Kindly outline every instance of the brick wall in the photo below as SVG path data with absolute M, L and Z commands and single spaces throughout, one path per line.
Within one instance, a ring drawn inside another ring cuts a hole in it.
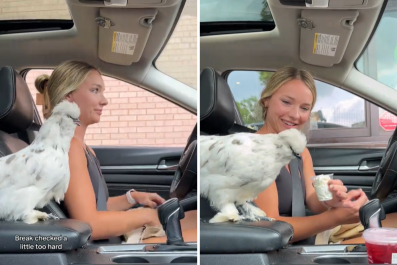
M 66 0 L 0 0 L 0 20 L 28 19 L 70 19 L 70 16 Z
M 197 120 L 196 116 L 165 100 L 138 87 L 108 77 L 104 77 L 106 88 L 106 96 L 109 102 L 103 113 L 100 123 L 93 126 L 87 132 L 87 144 L 92 145 L 176 146 L 184 146 Z M 156 62 L 157 69 L 192 87 L 197 89 L 197 0 L 187 0 L 181 17 L 169 42 Z M 0 20 L 17 19 L 70 19 L 68 8 L 65 0 L 0 0 Z M 31 70 L 26 78 L 33 97 L 35 98 L 36 92 L 34 85 L 35 78 L 42 73 L 50 73 L 49 71 Z M 37 107 L 41 113 L 41 106 Z
M 192 87 L 197 88 L 197 17 L 183 16 L 180 20 L 169 42 L 159 58 L 156 62 L 156 65 L 159 70 L 184 83 Z
M 197 42 L 197 0 L 187 0 L 180 18 L 171 38 L 170 39 L 158 60 L 155 62 L 158 69 L 178 80 L 192 87 L 197 88 Z
M 142 146 L 185 146 L 186 142 L 196 123 L 196 116 L 158 96 L 144 90 L 140 88 L 109 77 L 104 77 L 104 80 L 106 89 L 105 96 L 108 100 L 109 104 L 105 107 L 101 117 L 101 122 L 88 128 L 86 136 L 87 144 L 92 145 Z M 28 74 L 26 80 L 34 100 L 37 92 L 34 86 L 34 82 L 37 76 L 44 74 L 51 74 L 51 71 L 35 70 L 31 70 Z M 42 106 L 37 106 L 43 121 Z

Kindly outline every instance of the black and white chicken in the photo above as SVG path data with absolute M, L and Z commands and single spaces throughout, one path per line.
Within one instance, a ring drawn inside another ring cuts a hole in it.
M 51 217 L 49 214 L 34 209 L 37 208 L 42 208 L 53 199 L 59 203 L 63 199 L 69 184 L 70 175 L 68 154 L 71 140 L 75 133 L 75 129 L 79 124 L 80 109 L 75 103 L 71 103 L 65 100 L 57 105 L 54 109 L 51 116 L 43 125 L 40 129 L 37 137 L 32 144 L 21 150 L 13 154 L 0 158 L 0 218 L 8 221 L 19 220 L 30 224 L 35 223 L 39 220 L 45 220 Z
M 210 221 L 211 223 L 243 220 L 248 219 L 254 221 L 261 219 L 261 217 L 266 217 L 266 213 L 251 203 L 252 201 L 274 181 L 281 171 L 282 167 L 286 166 L 289 162 L 303 152 L 306 145 L 306 135 L 295 129 L 290 129 L 277 134 L 264 134 L 242 133 L 233 134 L 225 136 L 200 136 L 200 193 L 209 200 L 211 205 L 219 211 Z M 243 215 L 239 214 L 238 208 L 242 209 Z

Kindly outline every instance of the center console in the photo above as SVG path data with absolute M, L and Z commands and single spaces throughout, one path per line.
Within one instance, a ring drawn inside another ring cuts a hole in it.
M 151 244 L 129 245 L 117 245 L 97 246 L 91 245 L 84 249 L 81 248 L 71 251 L 48 253 L 11 253 L 7 254 L 3 253 L 0 254 L 0 264 L 7 264 L 30 265 L 40 264 L 57 265 L 67 265 L 71 264 L 88 265 L 119 264 L 128 264 L 132 265 L 141 264 L 154 264 L 159 265 L 164 264 L 172 264 L 176 263 L 181 264 L 197 264 L 197 251 L 193 251 L 189 250 L 185 251 L 178 251 L 160 252 L 152 251 L 159 245 L 155 244 Z M 193 248 L 197 248 L 197 243 L 187 245 Z
M 367 250 L 365 244 L 359 245 L 309 245 L 305 246 L 299 245 L 294 245 L 289 243 L 293 237 L 293 233 L 292 226 L 285 222 L 279 221 L 271 222 L 267 221 L 253 222 L 244 222 L 242 221 L 234 223 L 229 222 L 212 224 L 208 223 L 206 218 L 201 218 L 200 241 L 200 264 L 205 265 L 215 264 L 220 265 L 248 264 L 253 265 L 298 264 L 368 264 Z M 384 210 L 378 199 L 375 199 L 370 201 L 359 210 L 360 220 L 365 229 L 381 227 L 381 222 L 385 217 Z
M 297 264 L 368 264 L 366 248 L 361 245 L 329 245 L 327 246 L 289 246 L 288 248 L 271 251 L 264 253 L 227 254 L 205 255 L 200 255 L 200 264 L 205 265 L 215 264 L 222 265 L 231 264 L 229 265 L 246 264 L 256 265 Z
M 14 222 L 0 221 L 0 264 L 11 264 L 26 265 L 45 264 L 52 265 L 85 264 L 89 265 L 106 264 L 171 264 L 175 263 L 184 264 L 197 264 L 197 243 L 185 243 L 183 239 L 180 224 L 180 219 L 184 218 L 184 206 L 176 199 L 170 199 L 158 208 L 159 219 L 167 236 L 167 244 L 88 244 L 92 233 L 91 228 L 88 224 L 72 219 L 64 219 L 41 221 L 34 224 L 28 224 L 21 222 Z

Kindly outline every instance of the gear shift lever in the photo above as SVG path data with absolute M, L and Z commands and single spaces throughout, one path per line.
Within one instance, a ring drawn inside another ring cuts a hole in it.
M 378 228 L 382 227 L 381 222 L 382 219 L 383 221 L 386 217 L 384 209 L 379 200 L 380 199 L 373 199 L 367 203 L 359 209 L 359 215 L 360 221 L 363 226 L 365 230 L 369 228 Z M 362 244 L 360 246 L 360 244 L 355 247 L 354 248 L 351 252 L 355 252 L 366 253 L 367 251 L 366 245 Z
M 177 198 L 172 198 L 163 203 L 162 205 L 157 208 L 158 212 L 158 216 L 167 237 L 167 245 L 161 245 L 163 244 L 152 246 L 146 246 L 146 251 L 164 252 L 175 251 L 197 251 L 197 246 L 189 245 L 184 242 L 183 238 L 180 224 L 180 220 L 184 218 L 184 212 L 183 208 Z
M 382 227 L 381 222 L 382 219 L 383 221 L 386 217 L 385 212 L 383 208 L 378 199 L 373 199 L 366 204 L 360 208 L 359 213 L 360 220 L 365 229 L 372 228 L 378 228 Z
M 158 215 L 160 222 L 162 225 L 167 237 L 167 245 L 184 245 L 180 224 L 180 220 L 184 218 L 184 212 L 177 198 L 173 198 L 168 200 L 159 207 L 158 208 Z

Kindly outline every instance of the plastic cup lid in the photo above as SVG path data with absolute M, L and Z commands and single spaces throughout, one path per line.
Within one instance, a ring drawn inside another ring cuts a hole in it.
M 363 234 L 363 236 L 364 240 L 368 243 L 375 243 L 373 244 L 382 243 L 397 243 L 397 229 L 393 228 L 370 228 L 366 230 L 365 230 Z

